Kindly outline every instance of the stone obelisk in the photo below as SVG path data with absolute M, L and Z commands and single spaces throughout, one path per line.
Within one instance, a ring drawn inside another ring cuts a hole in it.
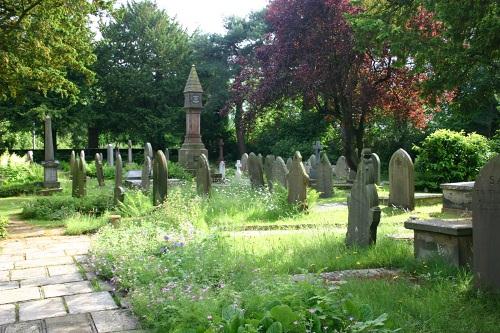
M 45 148 L 45 157 L 43 162 L 44 172 L 44 181 L 43 185 L 44 189 L 51 191 L 56 191 L 60 190 L 60 184 L 58 181 L 57 170 L 59 163 L 54 157 L 54 147 L 53 143 L 52 130 L 51 119 L 48 115 L 45 119 Z
M 201 153 L 208 157 L 208 152 L 201 139 L 200 128 L 200 117 L 203 106 L 202 105 L 202 96 L 203 90 L 198 77 L 195 66 L 193 64 L 184 91 L 185 100 L 184 103 L 184 108 L 186 111 L 186 133 L 184 142 L 179 152 L 179 163 L 188 170 L 194 173 L 197 168 L 197 163 Z

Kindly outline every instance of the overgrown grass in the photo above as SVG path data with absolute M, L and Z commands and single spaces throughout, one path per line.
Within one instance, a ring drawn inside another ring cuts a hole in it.
M 78 213 L 71 216 L 64 221 L 65 229 L 65 234 L 70 235 L 77 235 L 95 232 L 106 224 L 108 223 L 108 216 L 105 215 L 97 217 L 95 216 L 80 214 Z

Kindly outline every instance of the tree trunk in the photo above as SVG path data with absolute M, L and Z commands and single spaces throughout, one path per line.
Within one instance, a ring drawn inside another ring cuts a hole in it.
M 243 121 L 243 108 L 242 103 L 238 103 L 236 106 L 235 121 L 236 132 L 236 136 L 239 154 L 240 156 L 246 153 L 245 134 L 245 127 Z
M 358 146 L 359 133 L 357 133 L 353 123 L 352 117 L 351 113 L 344 110 L 342 113 L 342 122 L 341 120 L 342 136 L 343 140 L 342 140 L 344 156 L 345 156 L 347 164 L 352 170 L 357 170 L 358 160 L 359 162 L 358 155 L 356 149 L 359 145 Z
M 98 148 L 99 140 L 99 129 L 96 127 L 89 127 L 88 130 L 88 148 Z

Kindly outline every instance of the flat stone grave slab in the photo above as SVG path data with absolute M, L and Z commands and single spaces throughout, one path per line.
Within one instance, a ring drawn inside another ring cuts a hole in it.
M 405 228 L 414 230 L 414 254 L 417 259 L 425 259 L 430 257 L 439 255 L 452 265 L 457 266 L 464 266 L 472 264 L 472 220 L 441 220 L 437 219 L 427 220 L 410 219 L 404 223 Z
M 131 179 L 126 179 L 125 182 L 124 182 L 127 187 L 132 188 L 141 188 L 141 180 Z M 172 179 L 168 179 L 168 186 L 177 186 L 183 184 L 183 181 L 179 179 L 171 178 Z
M 472 208 L 472 194 L 475 182 L 470 182 L 446 183 L 440 185 L 443 193 L 443 203 L 442 212 L 463 213 L 471 214 Z
M 333 183 L 333 187 L 342 189 L 347 190 L 349 190 L 353 187 L 353 183 L 341 182 L 336 182 L 334 181 Z
M 5 305 L 0 305 L 0 325 L 8 324 L 13 323 L 16 321 L 16 316 L 15 305 L 13 304 L 3 304 Z
M 126 171 L 124 179 L 125 178 L 127 180 L 141 180 L 142 176 L 142 171 L 140 170 L 131 170 L 127 172 Z
M 434 204 L 441 203 L 443 196 L 443 194 L 439 193 L 415 193 L 415 205 L 430 205 Z M 389 202 L 389 197 L 387 196 L 381 196 L 379 197 L 380 203 L 381 205 L 385 205 L 387 206 Z

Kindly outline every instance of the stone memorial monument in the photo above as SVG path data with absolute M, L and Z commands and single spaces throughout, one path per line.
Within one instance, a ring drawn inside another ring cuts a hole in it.
M 115 175 L 114 196 L 114 204 L 116 205 L 119 203 L 123 203 L 125 195 L 125 190 L 123 186 L 123 165 L 122 158 L 119 152 L 118 154 L 117 152 L 116 157 Z
M 44 161 L 42 163 L 44 170 L 44 177 L 43 188 L 42 193 L 47 194 L 54 192 L 58 192 L 62 190 L 58 181 L 57 170 L 59 163 L 54 157 L 54 149 L 52 133 L 52 128 L 51 119 L 48 115 L 45 118 L 45 139 L 44 143 L 45 157 Z
M 218 144 L 219 152 L 219 156 L 218 161 L 221 162 L 219 161 L 224 161 L 224 150 L 223 152 L 224 142 L 222 138 L 220 140 L 219 138 Z
M 273 165 L 275 161 L 275 156 L 273 155 L 267 155 L 264 162 L 264 172 L 269 191 L 272 191 L 273 183 L 274 179 L 273 172 Z
M 220 161 L 219 164 L 219 173 L 221 176 L 222 180 L 226 179 L 225 178 L 226 169 L 225 168 L 225 163 L 224 161 Z
M 337 161 L 336 163 L 335 170 L 335 175 L 337 179 L 343 180 L 347 180 L 348 175 L 349 173 L 349 169 L 345 156 L 340 156 Z
M 102 187 L 103 186 L 105 185 L 104 177 L 103 164 L 103 158 L 102 154 L 98 153 L 95 154 L 95 158 L 96 176 L 98 181 L 98 185 Z
M 381 183 L 381 165 L 380 158 L 377 153 L 372 153 L 371 157 L 373 162 L 374 169 L 375 175 L 375 184 L 380 185 Z
M 205 196 L 210 195 L 211 187 L 211 180 L 210 169 L 209 165 L 208 160 L 204 154 L 201 154 L 197 160 L 198 166 L 196 172 L 196 180 L 197 190 L 198 194 Z
M 248 158 L 248 172 L 251 184 L 253 188 L 263 187 L 264 185 L 263 168 L 262 163 L 259 157 L 253 153 L 250 153 L 249 157 Z
M 132 143 L 131 140 L 128 140 L 128 152 L 127 156 L 128 158 L 128 162 L 129 164 L 133 163 L 132 147 Z
M 186 111 L 186 133 L 184 142 L 179 152 L 179 164 L 188 170 L 194 173 L 197 168 L 197 160 L 201 154 L 208 156 L 208 152 L 201 139 L 200 128 L 200 115 L 203 107 L 202 104 L 202 96 L 203 90 L 198 78 L 198 76 L 194 65 L 193 65 L 190 72 L 184 91 L 185 98 L 184 107 Z
M 364 149 L 362 153 L 362 158 L 358 166 L 358 171 L 348 201 L 348 227 L 346 241 L 346 246 L 353 246 L 366 247 L 376 242 L 377 227 L 380 221 L 381 211 L 379 205 L 379 201 L 375 183 L 374 168 L 370 149 Z
M 161 150 L 158 150 L 154 159 L 153 164 L 153 203 L 155 206 L 160 205 L 167 199 L 168 181 L 168 167 L 166 158 L 164 154 Z
M 144 157 L 146 157 L 146 156 L 150 157 L 151 161 L 154 159 L 154 155 L 153 150 L 151 143 L 147 142 L 146 142 L 144 146 Z
M 78 166 L 75 153 L 74 150 L 71 152 L 70 161 L 70 172 L 72 183 L 72 197 L 78 197 Z
M 331 164 L 328 158 L 326 153 L 322 153 L 321 160 L 317 168 L 317 175 L 316 188 L 320 193 L 320 197 L 324 198 L 328 198 L 332 197 L 333 193 L 333 173 Z
M 288 194 L 288 202 L 292 204 L 296 204 L 303 210 L 307 209 L 307 187 L 309 184 L 309 177 L 306 172 L 304 166 L 302 162 L 302 158 L 301 153 L 297 151 L 294 156 L 291 168 L 289 169 L 289 173 L 287 174 Z
M 473 246 L 473 267 L 475 282 L 476 286 L 496 292 L 500 292 L 500 154 L 493 158 L 482 168 L 477 177 L 474 186 L 472 206 Z
M 247 153 L 244 153 L 241 157 L 241 170 L 243 173 L 247 173 L 248 171 L 248 157 L 249 157 Z
M 112 144 L 108 144 L 107 147 L 107 162 L 109 166 L 114 166 L 114 148 Z
M 415 206 L 414 172 L 414 168 L 412 160 L 408 153 L 402 149 L 398 149 L 392 156 L 389 163 L 389 173 L 390 191 L 388 204 L 390 205 L 408 210 L 413 210 Z
M 235 165 L 236 169 L 235 174 L 235 181 L 237 182 L 241 181 L 242 177 L 241 167 L 242 165 L 240 160 L 237 160 L 236 164 Z
M 286 178 L 288 173 L 288 169 L 284 161 L 281 157 L 278 156 L 274 162 L 273 165 L 273 178 L 275 182 L 281 185 L 285 188 L 287 188 L 287 182 Z

